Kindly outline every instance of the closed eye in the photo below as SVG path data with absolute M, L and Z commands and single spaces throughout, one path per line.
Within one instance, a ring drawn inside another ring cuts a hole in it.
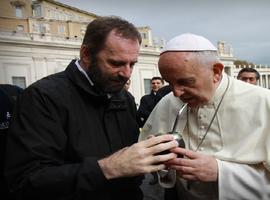
M 124 63 L 126 62 L 114 60 L 109 59 L 111 60 L 108 60 L 108 63 L 114 67 L 120 67 L 126 64 Z
M 179 79 L 177 82 L 177 84 L 185 86 L 190 86 L 195 84 L 196 83 L 196 79 L 194 78 L 189 78 L 185 79 Z
M 124 66 L 128 64 L 129 63 L 123 62 L 125 61 L 121 61 L 113 60 L 109 59 L 108 62 L 109 64 L 116 68 Z M 137 62 L 138 61 L 134 61 L 130 63 L 130 67 L 133 68 L 133 67 Z

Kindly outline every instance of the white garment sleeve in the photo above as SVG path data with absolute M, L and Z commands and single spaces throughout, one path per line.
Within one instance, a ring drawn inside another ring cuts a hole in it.
M 250 165 L 230 162 L 226 161 L 222 161 L 217 159 L 219 171 L 218 183 L 219 193 L 219 199 L 222 200 L 270 200 L 270 173 L 264 168 L 262 164 L 260 165 Z

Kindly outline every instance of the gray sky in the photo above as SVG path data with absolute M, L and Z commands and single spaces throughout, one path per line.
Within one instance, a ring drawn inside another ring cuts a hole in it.
M 188 32 L 204 36 L 216 45 L 219 40 L 223 41 L 232 46 L 234 52 L 234 56 L 242 60 L 246 60 L 255 64 L 259 64 L 270 65 L 270 0 L 165 0 L 88 0 L 56 0 L 69 5 L 101 16 L 108 15 L 115 15 L 120 16 L 132 22 L 137 26 L 150 26 L 153 35 L 168 40 L 177 35 Z

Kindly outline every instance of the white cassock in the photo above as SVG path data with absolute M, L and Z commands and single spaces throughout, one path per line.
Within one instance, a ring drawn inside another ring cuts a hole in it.
M 218 181 L 210 183 L 194 181 L 188 183 L 180 177 L 176 177 L 176 182 L 171 181 L 167 187 L 172 186 L 176 183 L 179 199 L 192 200 L 200 199 L 239 200 L 243 199 L 258 200 L 270 200 L 270 90 L 240 81 L 223 74 L 223 78 L 212 99 L 208 104 L 195 109 L 189 107 L 180 117 L 177 129 L 184 139 L 187 148 L 194 150 L 198 147 L 199 143 L 203 140 L 198 151 L 215 157 L 218 163 Z M 159 102 L 150 115 L 141 132 L 139 140 L 144 140 L 148 136 L 163 133 L 167 133 L 171 131 L 177 114 L 183 103 L 180 99 L 175 97 L 170 93 Z M 215 118 L 205 138 L 203 138 L 222 96 L 228 84 L 228 89 L 226 93 Z M 174 179 L 175 173 L 173 173 L 172 180 Z

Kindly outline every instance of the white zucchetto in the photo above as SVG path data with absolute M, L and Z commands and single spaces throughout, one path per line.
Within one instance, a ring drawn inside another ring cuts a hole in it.
M 167 43 L 164 48 L 161 52 L 161 54 L 165 52 L 172 51 L 217 51 L 217 48 L 207 39 L 205 37 L 189 33 L 185 33 L 175 37 L 167 42 Z

